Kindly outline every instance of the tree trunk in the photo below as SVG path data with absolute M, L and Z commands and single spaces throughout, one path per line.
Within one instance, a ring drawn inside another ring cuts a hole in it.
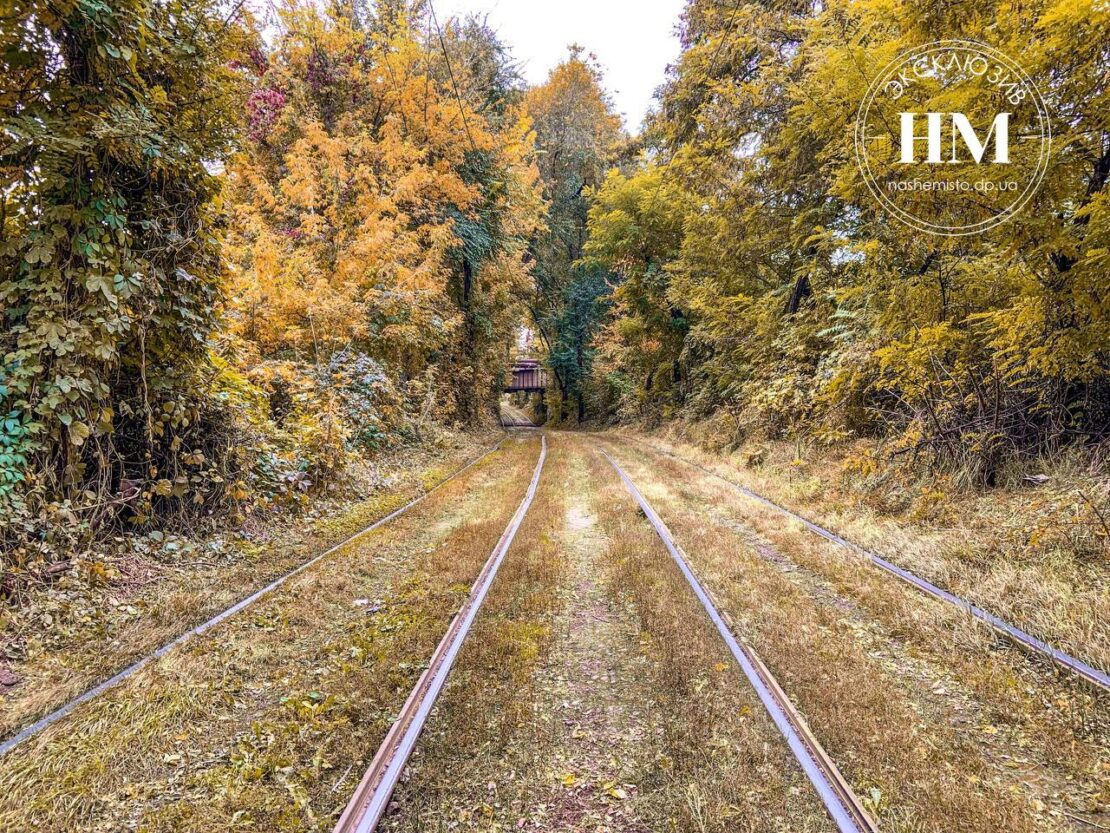
M 793 287 L 784 311 L 787 314 L 793 314 L 797 313 L 803 300 L 812 294 L 809 278 L 809 273 L 807 271 L 798 277 Z

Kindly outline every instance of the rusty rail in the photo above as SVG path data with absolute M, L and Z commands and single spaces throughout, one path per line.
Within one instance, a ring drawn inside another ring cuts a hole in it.
M 640 492 L 634 483 L 607 452 L 601 451 L 617 473 L 668 550 L 743 672 L 751 684 L 821 799 L 827 811 L 841 833 L 877 833 L 878 828 L 806 723 L 751 646 L 737 639 L 711 596 L 689 566 L 688 560 L 663 521 Z
M 113 688 L 149 664 L 191 638 L 202 634 L 242 610 L 329 555 L 405 513 L 483 459 L 498 450 L 504 442 L 502 437 L 494 446 L 456 470 L 433 487 L 417 496 L 407 503 L 302 564 L 197 626 L 182 634 L 26 727 L 0 744 L 0 759 L 14 748 L 66 716 L 79 706 Z
M 985 623 L 998 634 L 1032 653 L 1046 657 L 1058 667 L 1075 675 L 1086 683 L 1104 691 L 1110 691 L 1110 675 L 1082 660 L 1072 656 L 965 599 L 946 590 L 869 550 L 813 522 L 801 515 L 769 499 L 701 464 L 637 438 L 630 439 L 658 453 L 704 472 L 728 485 L 741 494 L 781 513 L 803 525 L 809 531 L 837 545 L 857 553 L 885 572 L 894 576 L 925 594 L 957 607 L 973 618 Z
M 541 433 L 541 450 L 530 484 L 524 497 L 474 583 L 469 598 L 454 618 L 420 678 L 405 703 L 397 720 L 389 730 L 335 828 L 333 833 L 371 833 L 379 822 L 432 709 L 442 689 L 475 617 L 518 530 L 534 498 L 546 456 L 546 439 Z

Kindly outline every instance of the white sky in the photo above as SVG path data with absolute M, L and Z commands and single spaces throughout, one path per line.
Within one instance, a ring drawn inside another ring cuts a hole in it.
M 546 80 L 549 71 L 566 57 L 568 44 L 577 43 L 596 55 L 604 71 L 606 85 L 628 129 L 635 132 L 650 107 L 654 90 L 663 82 L 666 66 L 677 58 L 679 51 L 677 27 L 684 0 L 434 0 L 435 11 L 442 24 L 447 18 L 472 13 L 487 14 L 489 23 L 509 47 L 529 84 L 538 84 Z

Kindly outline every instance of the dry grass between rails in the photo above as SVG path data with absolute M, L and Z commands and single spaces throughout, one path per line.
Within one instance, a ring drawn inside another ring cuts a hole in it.
M 833 828 L 799 770 L 659 542 L 608 469 L 578 440 L 562 435 L 552 445 L 551 470 L 506 562 L 421 743 L 410 780 L 397 790 L 395 811 L 386 819 L 385 829 L 407 833 L 439 833 L 450 830 L 637 831 L 827 831 Z M 561 596 L 582 591 L 559 563 L 568 559 L 566 500 L 574 488 L 606 539 L 592 563 L 613 611 L 631 609 L 642 630 L 620 649 L 650 657 L 637 666 L 644 678 L 615 682 L 628 689 L 619 693 L 595 690 L 590 701 L 568 711 L 546 702 L 560 688 L 536 676 L 553 670 L 543 656 L 561 653 L 574 617 L 551 633 L 552 618 L 563 619 Z M 589 731 L 588 715 L 620 707 L 631 696 L 654 715 L 652 729 L 637 735 L 637 749 L 612 748 L 613 757 L 631 752 L 630 760 L 602 762 L 600 770 L 619 771 L 631 782 L 589 783 L 597 774 L 557 772 L 560 747 Z
M 642 457 L 630 463 L 627 447 L 618 455 L 647 497 L 655 504 L 704 580 L 762 656 L 850 781 L 876 814 L 880 828 L 886 831 L 974 831 L 988 833 L 1060 828 L 1026 795 L 1015 794 L 1018 777 L 999 777 L 998 770 L 988 766 L 978 739 L 957 731 L 913 687 L 915 682 L 895 679 L 886 665 L 856 642 L 844 611 L 818 602 L 754 552 L 748 542 L 705 512 L 706 500 L 725 503 L 729 498 L 706 489 L 684 491 L 682 475 L 664 462 L 652 458 L 653 472 L 649 474 Z
M 533 774 L 541 770 L 551 739 L 536 718 L 536 666 L 550 650 L 554 636 L 550 622 L 561 600 L 556 590 L 564 578 L 567 566 L 557 544 L 563 520 L 567 465 L 565 441 L 551 437 L 547 462 L 535 497 L 472 628 L 437 706 L 410 760 L 410 774 L 394 794 L 393 806 L 379 827 L 384 831 L 515 830 L 518 820 L 528 817 L 531 811 L 525 792 Z
M 0 760 L 0 829 L 7 831 L 192 831 L 237 830 L 296 831 L 329 829 L 434 647 L 522 497 L 539 451 L 536 439 L 512 442 L 407 514 L 326 559 L 273 594 L 182 649 L 177 650 Z
M 264 531 L 261 543 L 238 542 L 229 554 L 213 556 L 202 548 L 196 555 L 129 567 L 149 575 L 137 584 L 124 575 L 104 586 L 89 586 L 76 576 L 67 577 L 19 614 L 26 624 L 9 628 L 6 639 L 19 641 L 26 631 L 25 660 L 4 663 L 22 682 L 0 697 L 0 737 L 8 736 L 276 578 L 321 551 L 349 537 L 438 483 L 485 448 L 467 439 L 443 454 L 423 454 L 382 478 L 381 490 L 337 513 L 308 524 L 302 519 L 286 530 L 279 523 Z M 51 611 L 49 628 L 33 615 L 40 608 Z
M 605 460 L 591 456 L 591 479 L 597 484 L 600 524 L 612 543 L 613 566 L 608 585 L 614 597 L 630 599 L 640 619 L 644 649 L 651 659 L 654 708 L 663 716 L 664 734 L 653 770 L 644 780 L 636 811 L 652 830 L 715 832 L 780 830 L 794 832 L 834 829 L 817 797 L 754 692 L 709 621 L 664 546 Z
M 858 602 L 880 621 L 887 637 L 911 644 L 916 655 L 952 672 L 980 704 L 988 730 L 1000 726 L 1014 735 L 1013 740 L 1028 753 L 1050 762 L 1078 784 L 1088 784 L 1090 810 L 1102 809 L 1110 800 L 1103 786 L 1110 763 L 1106 750 L 1110 745 L 1110 700 L 1063 676 L 1057 679 L 1047 672 L 1048 664 L 999 642 L 990 630 L 946 604 L 931 600 L 852 554 L 812 534 L 777 513 L 750 500 L 688 466 L 635 446 L 621 445 L 625 455 L 649 465 L 672 484 L 688 504 L 709 504 L 754 531 L 794 563 L 829 582 L 834 592 Z
M 861 443 L 849 449 L 818 451 L 781 443 L 752 444 L 730 453 L 707 453 L 681 442 L 666 442 L 653 437 L 646 440 L 713 469 L 974 602 L 1064 650 L 1110 671 L 1110 543 L 1104 528 L 1110 484 L 1104 472 L 1069 469 L 1066 461 L 1058 465 L 1045 486 L 974 491 L 957 487 L 950 476 L 938 474 L 927 477 L 891 467 L 869 473 L 870 448 Z M 1102 519 L 1091 506 L 1102 499 Z

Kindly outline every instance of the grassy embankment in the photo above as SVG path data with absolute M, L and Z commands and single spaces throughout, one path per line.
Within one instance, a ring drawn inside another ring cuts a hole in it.
M 690 443 L 682 441 L 682 427 L 676 427 L 668 438 L 646 437 L 647 441 L 701 463 L 959 595 L 974 602 L 1051 643 L 1106 670 L 1110 668 L 1110 482 L 1105 463 L 1093 450 L 1083 457 L 1077 451 L 1031 466 L 1024 474 L 1045 481 L 1037 485 L 1016 473 L 1006 479 L 1006 485 L 989 490 L 962 485 L 958 472 L 930 471 L 892 463 L 871 445 L 861 443 L 831 447 L 752 442 L 735 450 L 713 448 L 711 435 L 688 428 Z

